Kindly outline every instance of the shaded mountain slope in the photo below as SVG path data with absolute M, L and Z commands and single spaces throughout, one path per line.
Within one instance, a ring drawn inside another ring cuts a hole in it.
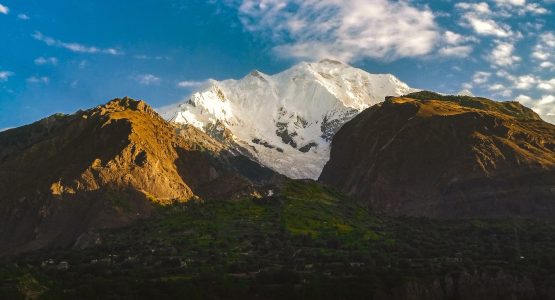
M 256 190 L 255 186 L 265 180 L 271 181 L 275 173 L 256 164 L 227 152 L 223 146 L 196 129 L 187 127 L 176 127 L 166 122 L 144 102 L 125 98 L 111 101 L 105 105 L 71 115 L 56 115 L 30 125 L 0 133 L 0 253 L 7 251 L 22 251 L 45 247 L 68 246 L 81 237 L 80 242 L 86 244 L 86 232 L 91 228 L 120 226 L 138 218 L 149 216 L 153 204 L 166 204 L 177 201 L 186 201 L 196 196 L 230 198 L 236 193 L 250 193 Z M 241 176 L 240 169 L 265 174 L 260 180 L 251 181 L 248 176 Z
M 555 216 L 555 126 L 543 121 L 531 110 L 515 102 L 497 102 L 486 99 L 461 96 L 444 96 L 428 92 L 420 92 L 401 97 L 390 97 L 382 104 L 368 109 L 342 127 L 332 142 L 331 159 L 326 165 L 320 177 L 321 182 L 332 185 L 361 200 L 374 209 L 385 213 L 440 217 L 501 216 L 535 216 L 550 217 Z

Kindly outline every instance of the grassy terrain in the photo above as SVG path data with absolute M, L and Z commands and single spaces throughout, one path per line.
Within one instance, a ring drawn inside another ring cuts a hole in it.
M 498 112 L 522 120 L 541 120 L 537 114 L 530 109 L 514 101 L 502 102 L 494 101 L 486 98 L 465 96 L 449 95 L 443 95 L 428 91 L 421 91 L 419 92 L 411 93 L 405 96 L 413 99 L 424 100 L 442 100 L 456 103 L 464 107 L 468 107 L 483 110 L 490 112 Z
M 238 298 L 286 299 L 297 298 L 348 298 L 359 299 L 392 292 L 411 282 L 418 282 L 424 286 L 438 279 L 455 278 L 463 273 L 504 274 L 532 281 L 538 291 L 555 285 L 555 223 L 527 220 L 473 220 L 445 221 L 420 218 L 392 218 L 375 216 L 350 199 L 332 190 L 312 182 L 291 181 L 273 197 L 235 201 L 205 202 L 199 201 L 159 208 L 152 218 L 140 221 L 126 228 L 97 233 L 93 236 L 98 245 L 84 250 L 56 250 L 46 253 L 35 253 L 3 261 L 0 268 L 0 299 L 32 298 L 53 299 L 103 299 Z

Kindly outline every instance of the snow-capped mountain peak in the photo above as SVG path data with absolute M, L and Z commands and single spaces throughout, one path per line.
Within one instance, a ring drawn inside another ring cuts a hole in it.
M 229 139 L 236 145 L 248 151 L 252 156 L 263 164 L 283 174 L 293 178 L 317 178 L 329 157 L 330 144 L 333 134 L 345 123 L 365 108 L 383 101 L 385 97 L 405 94 L 416 91 L 390 74 L 371 74 L 338 61 L 326 59 L 316 63 L 300 63 L 278 74 L 268 75 L 255 70 L 239 80 L 211 81 L 199 91 L 194 93 L 184 102 L 161 112 L 164 116 L 176 123 L 190 124 L 203 130 L 216 138 Z

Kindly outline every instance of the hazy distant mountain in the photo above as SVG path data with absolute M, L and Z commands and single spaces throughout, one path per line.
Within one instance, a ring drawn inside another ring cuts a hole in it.
M 323 60 L 317 63 L 301 63 L 276 75 L 266 75 L 256 70 L 240 80 L 212 81 L 181 104 L 160 109 L 162 115 L 176 123 L 190 124 L 221 140 L 226 139 L 245 149 L 255 158 L 265 165 L 292 178 L 317 178 L 329 157 L 329 145 L 334 134 L 343 124 L 368 107 L 383 101 L 386 96 L 397 96 L 415 91 L 392 75 L 386 74 L 371 74 L 343 63 L 331 60 Z

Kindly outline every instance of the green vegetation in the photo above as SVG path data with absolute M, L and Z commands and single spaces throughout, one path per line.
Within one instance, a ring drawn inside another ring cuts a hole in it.
M 125 228 L 95 233 L 100 245 L 82 250 L 56 250 L 46 253 L 34 253 L 4 261 L 0 268 L 0 299 L 16 299 L 39 295 L 43 299 L 186 299 L 251 298 L 255 295 L 263 299 L 302 299 L 371 298 L 375 295 L 394 295 L 408 283 L 418 283 L 423 288 L 433 288 L 434 279 L 444 285 L 452 278 L 458 278 L 463 274 L 478 274 L 482 279 L 502 273 L 518 282 L 523 278 L 532 282 L 539 294 L 555 285 L 555 223 L 535 220 L 469 220 L 447 221 L 402 217 L 396 218 L 375 216 L 354 201 L 333 190 L 308 181 L 291 181 L 273 197 L 235 201 L 196 201 L 157 208 L 154 216 Z

